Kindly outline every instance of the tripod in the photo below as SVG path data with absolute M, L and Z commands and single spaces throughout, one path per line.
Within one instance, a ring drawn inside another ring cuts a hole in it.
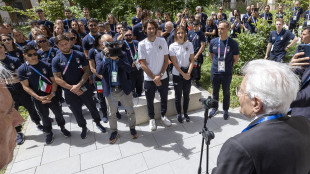
M 208 104 L 204 104 L 205 111 L 204 112 L 204 125 L 201 132 L 198 133 L 202 134 L 202 143 L 201 147 L 200 160 L 198 170 L 198 174 L 201 174 L 201 167 L 203 154 L 204 144 L 205 143 L 207 147 L 206 150 L 206 174 L 209 174 L 208 169 L 209 171 L 209 148 L 210 142 L 215 136 L 213 132 L 208 130 L 208 128 L 206 126 L 208 118 L 209 105 Z M 202 100 L 202 103 L 209 103 L 207 102 L 203 102 Z M 211 97 L 207 98 L 211 100 Z

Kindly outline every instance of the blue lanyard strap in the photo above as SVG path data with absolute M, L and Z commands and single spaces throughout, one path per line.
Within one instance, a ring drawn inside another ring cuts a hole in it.
M 132 59 L 134 60 L 134 56 L 129 45 L 127 41 L 125 41 L 125 42 L 129 49 Z M 136 48 L 134 43 L 132 43 L 134 47 L 135 55 L 136 53 Z
M 26 61 L 27 66 L 28 64 L 30 68 L 35 71 L 38 75 L 42 77 L 46 80 L 51 84 L 53 83 L 45 76 L 37 70 L 27 62 Z
M 281 37 L 282 33 L 284 30 L 283 28 L 282 30 L 277 38 L 273 44 L 275 44 L 277 40 Z
M 199 30 L 193 38 L 192 41 L 193 43 L 196 38 L 198 34 L 198 32 L 201 30 Z
M 305 81 L 303 83 L 301 87 L 302 89 L 306 84 L 306 83 L 310 81 L 310 74 L 309 74 Z
M 52 50 L 52 47 L 51 47 L 48 54 L 47 58 L 49 58 Z
M 244 132 L 252 128 L 260 123 L 275 119 L 282 117 L 283 117 L 283 114 L 276 114 L 274 115 L 268 116 L 261 119 L 257 122 L 256 123 L 249 126 L 245 128 L 242 132 Z
M 72 59 L 73 51 L 72 52 L 67 63 L 65 68 L 63 72 L 63 74 L 64 76 L 66 72 L 70 63 L 71 59 Z
M 94 41 L 95 39 L 91 34 L 90 32 L 89 35 Z
M 227 49 L 229 37 L 227 37 L 226 44 L 224 51 L 224 59 L 225 61 Z M 218 43 L 218 58 L 220 58 L 220 38 L 219 36 Z
M 116 64 L 115 60 L 112 60 L 112 71 L 117 71 L 116 68 Z

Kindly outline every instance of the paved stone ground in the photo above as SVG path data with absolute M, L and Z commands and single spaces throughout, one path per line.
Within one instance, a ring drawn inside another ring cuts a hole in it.
M 59 128 L 54 122 L 53 129 L 55 136 L 54 142 L 50 145 L 45 145 L 45 135 L 38 131 L 33 123 L 28 118 L 23 130 L 26 136 L 26 140 L 24 144 L 16 148 L 13 161 L 7 167 L 6 174 L 68 174 L 72 173 L 87 174 L 129 174 L 133 173 L 146 174 L 188 174 L 197 173 L 197 169 L 199 164 L 202 137 L 199 132 L 203 126 L 203 116 L 204 112 L 202 109 L 190 113 L 191 121 L 181 124 L 177 122 L 175 116 L 169 118 L 173 121 L 173 126 L 165 128 L 157 119 L 158 131 L 151 132 L 148 127 L 148 124 L 143 124 L 136 127 L 140 138 L 134 140 L 130 138 L 129 129 L 127 125 L 127 118 L 124 112 L 121 112 L 123 116 L 118 125 L 119 126 L 120 138 L 113 146 L 108 143 L 110 132 L 109 128 L 107 133 L 100 133 L 93 122 L 87 108 L 83 109 L 90 131 L 87 138 L 83 141 L 80 137 L 81 130 L 78 126 L 68 107 L 62 107 L 65 113 L 65 118 L 67 122 L 66 127 L 73 135 L 69 138 L 64 138 Z M 223 143 L 229 138 L 239 133 L 246 127 L 249 122 L 244 117 L 239 114 L 239 109 L 230 109 L 230 120 L 223 120 L 222 111 L 215 117 L 209 120 L 207 126 L 215 134 L 215 138 L 211 141 L 210 148 L 210 159 L 209 172 L 215 167 L 217 157 Z M 203 172 L 206 173 L 206 158 L 204 149 L 203 166 Z M 208 92 L 203 91 L 203 96 L 209 96 Z M 103 126 L 109 127 L 107 123 Z

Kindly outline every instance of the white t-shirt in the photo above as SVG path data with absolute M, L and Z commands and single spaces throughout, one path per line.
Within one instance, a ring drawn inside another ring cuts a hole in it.
M 177 60 L 177 62 L 181 69 L 181 67 L 188 68 L 190 64 L 190 55 L 193 54 L 194 54 L 193 44 L 190 42 L 187 41 L 181 45 L 176 42 L 170 45 L 169 50 L 170 57 L 171 56 L 175 56 Z M 179 75 L 179 73 L 175 67 L 173 67 L 172 74 L 175 75 Z
M 164 55 L 168 55 L 168 47 L 165 39 L 163 38 L 156 37 L 155 41 L 154 42 L 150 42 L 147 38 L 138 43 L 138 56 L 139 60 L 147 59 L 146 60 L 146 65 L 155 76 L 160 75 L 160 72 L 164 63 Z M 152 81 L 154 80 L 150 77 L 144 72 L 144 80 L 148 81 Z M 167 78 L 167 74 L 165 70 L 164 74 L 161 79 L 163 79 Z

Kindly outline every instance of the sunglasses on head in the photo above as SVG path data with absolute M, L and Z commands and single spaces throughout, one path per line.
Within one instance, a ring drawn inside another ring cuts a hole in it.
M 5 39 L 2 39 L 2 42 L 11 41 L 11 39 L 9 38 Z
M 37 56 L 39 55 L 36 53 L 32 53 L 34 54 L 27 54 L 28 57 Z
M 46 43 L 48 41 L 46 40 L 42 40 L 38 41 L 38 43 Z

